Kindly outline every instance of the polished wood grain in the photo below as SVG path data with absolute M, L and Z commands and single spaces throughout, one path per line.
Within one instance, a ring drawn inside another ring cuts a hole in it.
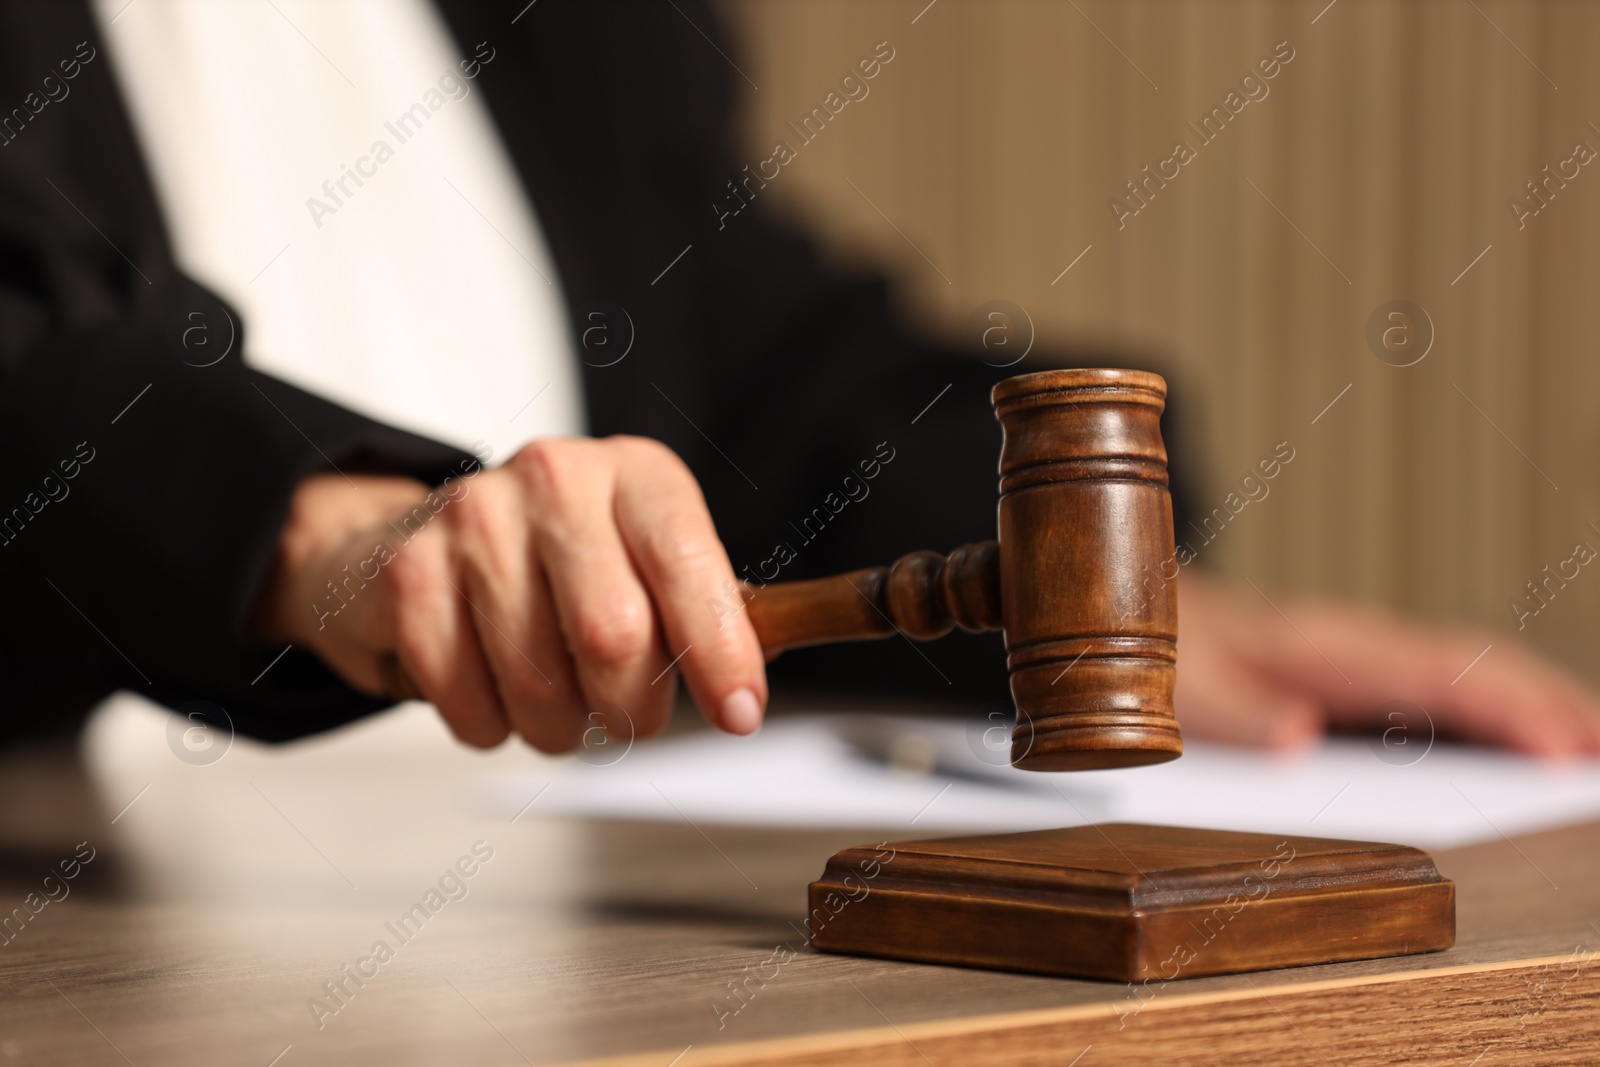
M 541 818 L 548 796 L 522 814 L 485 815 L 461 803 L 490 767 L 529 766 L 528 755 L 403 750 L 365 725 L 347 739 L 302 752 L 239 750 L 212 767 L 147 771 L 95 806 L 86 783 L 35 754 L 0 762 L 0 905 L 11 908 L 86 837 L 99 851 L 65 900 L 51 904 L 0 953 L 0 1062 L 185 1067 L 223 1063 L 265 1066 L 291 1045 L 278 1066 L 601 1063 L 688 1067 L 721 1064 L 1065 1065 L 1092 1044 L 1077 1067 L 1156 1062 L 1186 1067 L 1271 1063 L 1365 1067 L 1394 1064 L 1590 1064 L 1600 1059 L 1599 1013 L 1600 823 L 1437 853 L 1438 870 L 1458 884 L 1458 943 L 1440 953 L 1127 986 L 1123 983 L 1046 977 L 823 954 L 805 945 L 806 888 L 830 855 L 853 843 L 904 840 L 912 828 L 787 830 L 687 822 L 663 800 L 661 823 Z M 305 1005 L 479 838 L 495 847 L 462 900 L 451 902 L 320 1030 Z M 110 823 L 153 777 L 149 793 Z
M 995 387 L 992 400 L 1003 431 L 999 513 L 1002 601 L 1011 690 L 1019 714 L 1012 745 L 1012 764 L 1030 770 L 1076 770 L 1160 763 L 1182 755 L 1181 735 L 1173 712 L 1177 627 L 1176 567 L 1165 449 L 1159 426 L 1167 387 L 1160 376 L 1135 370 L 1044 371 L 1005 380 Z
M 1027 770 L 1071 770 L 1163 763 L 1182 754 L 1181 734 L 1173 714 L 1177 624 L 1174 543 L 1165 451 L 1159 424 L 1167 386 L 1158 375 L 1134 370 L 1080 369 L 1026 373 L 998 383 L 991 398 L 1004 435 L 999 468 L 998 541 L 961 547 L 946 557 L 925 550 L 908 555 L 891 565 L 818 580 L 746 586 L 749 615 L 764 648 L 771 652 L 806 644 L 902 634 L 920 641 L 945 635 L 956 625 L 970 631 L 1003 628 L 1018 722 L 1013 735 L 1012 763 Z
M 830 853 L 872 834 L 659 823 L 441 817 L 400 798 L 390 816 L 339 834 L 340 817 L 304 826 L 361 887 L 353 891 L 292 831 L 251 833 L 248 851 L 271 854 L 273 876 L 215 887 L 222 841 L 179 840 L 158 885 L 141 879 L 134 858 L 107 843 L 71 896 L 0 953 L 0 1053 L 19 1063 L 208 1065 L 226 1063 L 295 1065 L 596 1063 L 688 1067 L 715 1065 L 1058 1065 L 1093 1047 L 1078 1065 L 1161 1062 L 1179 1067 L 1232 1067 L 1240 1062 L 1377 1067 L 1398 1063 L 1463 1067 L 1490 1048 L 1481 1064 L 1590 1064 L 1600 1057 L 1600 992 L 1591 922 L 1600 912 L 1600 823 L 1439 854 L 1439 865 L 1460 887 L 1459 943 L 1446 952 L 1140 986 L 825 955 L 803 943 L 805 885 Z M 304 1003 L 366 947 L 445 863 L 479 836 L 497 847 L 466 899 L 453 903 L 319 1031 Z M 38 829 L 68 782 L 30 780 L 29 846 L 7 851 L 2 890 L 17 897 L 56 848 L 115 828 L 79 829 L 56 841 Z M 374 764 L 350 775 L 348 796 L 391 796 Z M 166 817 L 154 792 L 125 819 Z M 299 817 L 283 786 L 264 777 L 263 790 Z M 433 804 L 440 794 L 411 786 L 410 793 Z
M 814 947 L 829 952 L 1141 983 L 1448 949 L 1455 939 L 1455 884 L 1441 877 L 1427 852 L 1398 845 L 1138 824 L 1109 825 L 861 846 L 837 852 L 810 888 L 806 928 Z
M 1472 1067 L 1497 1061 L 1522 1065 L 1592 1067 L 1600 1050 L 1594 1020 L 1600 1012 L 1600 982 L 1591 953 L 1585 950 L 1497 965 L 1439 969 L 1422 974 L 1367 976 L 1199 994 L 1176 994 L 1141 1010 L 1091 1006 L 1001 1013 L 933 1022 L 881 1026 L 705 1050 L 693 1049 L 678 1063 L 688 1067 L 840 1067 L 864 1063 L 900 1067 L 982 1064 L 995 1067 L 1090 1064 L 1161 1064 L 1173 1067 L 1233 1067 L 1238 1064 L 1336 1064 L 1340 1067 Z M 584 1061 L 593 1067 L 647 1067 L 663 1063 L 660 1052 Z
M 888 566 L 869 568 L 819 579 L 758 585 L 745 582 L 749 615 L 763 649 L 772 654 L 807 645 L 886 637 L 898 633 L 917 640 L 931 640 L 945 635 L 958 626 L 970 632 L 985 632 L 1001 628 L 999 563 L 1000 547 L 996 541 L 958 547 L 946 557 L 931 551 L 912 552 Z

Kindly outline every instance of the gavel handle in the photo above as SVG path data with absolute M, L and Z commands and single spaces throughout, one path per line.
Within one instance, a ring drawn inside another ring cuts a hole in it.
M 908 554 L 891 564 L 813 580 L 760 585 L 743 583 L 748 612 L 763 649 L 773 655 L 790 648 L 816 644 L 887 637 L 898 632 L 918 641 L 944 636 L 957 626 L 972 632 L 1001 629 L 999 543 L 988 541 L 959 547 L 946 556 L 926 550 Z

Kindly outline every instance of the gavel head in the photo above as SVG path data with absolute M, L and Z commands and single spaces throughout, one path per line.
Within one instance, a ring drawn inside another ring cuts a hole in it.
M 1049 771 L 1124 767 L 1164 762 L 1182 755 L 1181 734 L 1173 712 L 1176 651 L 1176 605 L 1174 537 L 1166 461 L 1159 420 L 1165 402 L 1166 382 L 1154 373 L 1112 369 L 1041 371 L 997 383 L 991 398 L 1004 435 L 999 470 L 1000 604 L 1010 681 L 1019 719 L 1012 735 L 1012 763 L 1019 768 Z

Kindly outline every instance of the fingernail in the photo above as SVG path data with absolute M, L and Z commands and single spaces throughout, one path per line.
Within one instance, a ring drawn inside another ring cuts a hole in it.
M 762 710 L 760 701 L 751 689 L 743 688 L 732 693 L 724 699 L 721 710 L 723 722 L 726 729 L 736 734 L 749 735 L 758 731 L 762 721 Z

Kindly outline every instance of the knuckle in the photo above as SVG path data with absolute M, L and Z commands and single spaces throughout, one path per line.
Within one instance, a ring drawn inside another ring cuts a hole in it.
M 659 440 L 635 434 L 620 433 L 611 435 L 604 439 L 608 446 L 622 450 L 631 455 L 660 457 L 661 456 L 675 456 L 671 449 Z
M 391 528 L 400 533 L 410 541 L 420 538 L 425 543 L 431 543 L 435 538 L 427 536 L 441 514 L 449 511 L 450 499 L 437 489 L 429 489 L 427 493 L 416 500 L 400 514 L 391 519 Z
M 511 459 L 507 465 L 528 486 L 536 493 L 543 494 L 555 492 L 563 483 L 573 460 L 574 452 L 570 442 L 559 439 L 539 439 L 526 444 Z
M 631 599 L 599 607 L 579 608 L 574 621 L 574 632 L 569 636 L 577 659 L 604 667 L 622 666 L 646 655 L 653 639 L 654 624 L 647 604 Z
M 599 500 L 610 496 L 615 483 L 615 471 L 600 461 L 593 442 L 581 438 L 531 442 L 514 457 L 511 464 L 521 492 L 521 506 L 528 521 L 545 535 L 567 539 L 591 517 Z
M 659 440 L 641 436 L 621 434 L 605 438 L 606 442 L 623 460 L 644 465 L 656 471 L 666 468 L 674 472 L 687 474 L 688 468 L 674 450 Z

